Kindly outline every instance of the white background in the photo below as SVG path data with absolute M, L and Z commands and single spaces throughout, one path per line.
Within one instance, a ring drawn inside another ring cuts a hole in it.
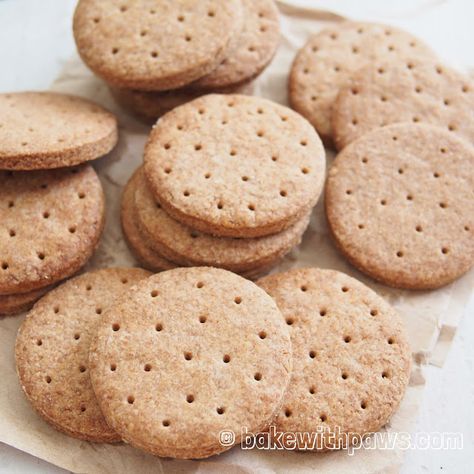
M 474 314 L 465 314 L 443 369 L 428 366 L 424 369 L 427 382 L 423 405 L 417 421 L 416 432 L 461 432 L 464 436 L 464 449 L 457 451 L 416 450 L 407 453 L 402 473 L 430 473 L 445 472 L 458 474 L 474 472 Z M 71 31 L 71 21 L 75 0 L 0 0 L 0 92 L 31 89 L 46 89 L 58 73 L 63 63 L 75 49 Z M 474 68 L 474 0 L 391 0 L 334 0 L 330 1 L 300 0 L 293 2 L 301 5 L 331 9 L 356 19 L 375 20 L 392 23 L 406 28 L 424 39 L 449 63 L 467 70 Z M 0 473 L 64 473 L 65 471 L 0 443 Z

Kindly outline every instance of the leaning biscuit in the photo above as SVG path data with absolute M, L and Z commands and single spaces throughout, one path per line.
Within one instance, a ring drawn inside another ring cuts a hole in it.
M 283 314 L 290 329 L 293 351 L 293 373 L 280 411 L 274 421 L 271 433 L 295 433 L 300 440 L 308 440 L 308 445 L 297 444 L 295 449 L 306 450 L 341 449 L 358 442 L 366 435 L 380 430 L 389 420 L 397 408 L 405 392 L 409 380 L 411 355 L 401 319 L 394 309 L 373 291 L 358 281 L 340 272 L 311 268 L 293 270 L 264 278 L 256 282 L 273 297 Z
M 145 172 L 150 190 L 166 211 L 177 220 L 197 230 L 224 237 L 259 237 L 283 231 L 302 218 L 316 203 L 322 188 L 325 170 L 325 152 L 317 133 L 304 118 L 287 108 L 265 99 L 239 95 L 207 95 L 175 109 L 161 118 L 151 132 L 144 154 Z
M 277 49 L 280 37 L 278 10 L 274 0 L 242 0 L 244 19 L 244 24 L 242 32 L 234 37 L 234 46 L 228 55 L 214 71 L 191 84 L 191 87 L 216 92 L 215 90 L 224 87 L 230 87 L 247 82 L 255 78 L 265 69 L 272 59 Z
M 0 94 L 0 169 L 9 169 L 24 170 L 56 168 L 76 165 L 97 158 L 109 152 L 117 144 L 117 120 L 112 114 L 101 107 L 87 100 L 74 96 L 50 92 L 21 92 L 17 93 Z
M 102 187 L 98 177 L 93 168 L 87 164 L 79 167 L 40 171 L 6 171 L 0 172 L 2 184 L 0 191 L 0 294 L 24 293 L 52 284 L 75 273 L 88 261 L 98 244 L 104 223 L 104 197 Z
M 429 125 L 407 123 L 392 125 L 374 130 L 351 143 L 336 158 L 330 170 L 326 186 L 326 210 L 329 226 L 338 247 L 354 266 L 377 280 L 394 287 L 413 289 L 434 289 L 453 281 L 474 265 L 474 202 L 472 192 L 474 188 L 474 150 L 468 143 L 447 130 Z
M 334 141 L 339 150 L 357 138 L 378 127 L 399 122 L 425 123 L 437 125 L 461 136 L 474 145 L 474 84 L 470 78 L 434 60 L 412 58 L 401 64 L 379 60 L 359 71 L 352 79 L 350 85 L 341 90 L 334 106 L 333 119 Z
M 68 281 L 51 292 L 40 300 L 29 313 L 19 330 L 15 348 L 17 370 L 23 390 L 35 410 L 45 419 L 57 429 L 73 437 L 94 442 L 116 442 L 121 440 L 120 436 L 109 427 L 104 419 L 96 400 L 90 381 L 88 366 L 89 345 L 102 314 L 122 293 L 142 279 L 150 274 L 142 269 L 126 268 L 115 268 L 99 270 L 87 273 Z
M 78 51 L 84 61 L 96 74 L 117 87 L 145 90 L 166 90 L 181 87 L 209 73 L 216 68 L 228 53 L 231 39 L 242 30 L 242 6 L 240 0 L 183 0 L 177 1 L 167 0 L 156 2 L 141 0 L 124 4 L 111 0 L 80 0 L 75 11 L 73 30 Z
M 383 59 L 387 59 L 396 63 L 403 61 L 408 57 L 419 56 L 426 58 L 434 57 L 434 53 L 421 41 L 409 33 L 387 25 L 346 21 L 325 29 L 311 37 L 295 58 L 289 77 L 289 99 L 292 107 L 308 119 L 315 127 L 325 142 L 331 142 L 333 132 L 331 124 L 331 118 L 334 102 L 340 89 L 350 83 L 353 74 L 363 66 Z
M 204 458 L 224 451 L 240 441 L 242 426 L 255 433 L 265 429 L 279 409 L 289 379 L 291 352 L 289 333 L 281 314 L 273 300 L 253 283 L 223 269 L 198 267 L 176 269 L 160 273 L 142 281 L 123 296 L 119 302 L 107 311 L 99 324 L 96 340 L 91 345 L 89 362 L 94 390 L 107 422 L 129 444 L 159 456 L 181 458 Z M 228 443 L 221 443 L 220 434 L 223 430 L 235 432 L 235 439 Z

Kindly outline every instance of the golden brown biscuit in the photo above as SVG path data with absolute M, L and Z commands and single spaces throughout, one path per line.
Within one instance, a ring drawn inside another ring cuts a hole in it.
M 326 209 L 329 225 L 337 245 L 352 264 L 375 279 L 394 287 L 413 289 L 433 289 L 451 282 L 467 271 L 474 263 L 474 202 L 472 192 L 474 188 L 474 149 L 468 143 L 447 130 L 429 125 L 407 123 L 392 125 L 374 130 L 348 145 L 336 158 L 330 170 L 326 186 Z
M 289 76 L 289 98 L 291 106 L 309 120 L 317 130 L 324 141 L 330 143 L 332 138 L 331 116 L 334 102 L 340 89 L 350 83 L 353 74 L 365 65 L 382 59 L 386 59 L 397 63 L 409 57 L 418 55 L 424 58 L 434 57 L 434 52 L 419 39 L 409 33 L 392 26 L 372 23 L 346 21 L 325 29 L 311 37 L 296 56 Z
M 146 90 L 166 90 L 181 87 L 209 73 L 216 68 L 228 53 L 231 39 L 241 31 L 243 22 L 241 0 L 227 0 L 223 2 L 219 0 L 137 0 L 126 4 L 112 0 L 80 0 L 75 11 L 73 28 L 77 48 L 83 60 L 96 74 L 117 87 Z
M 317 133 L 305 119 L 288 108 L 261 98 L 238 95 L 207 95 L 175 109 L 161 118 L 151 132 L 145 151 L 145 171 L 150 189 L 167 213 L 180 222 L 203 232 L 225 237 L 259 237 L 283 231 L 307 214 L 316 203 L 322 188 L 325 169 L 325 152 Z
M 321 450 L 342 448 L 359 441 L 364 435 L 378 431 L 387 423 L 397 408 L 404 394 L 409 380 L 411 356 L 401 319 L 394 309 L 373 291 L 355 279 L 337 271 L 307 268 L 272 275 L 256 282 L 274 298 L 283 314 L 290 329 L 293 351 L 293 372 L 281 409 L 273 424 L 277 433 L 299 433 L 309 441 L 308 445 L 296 445 L 297 449 Z
M 88 261 L 98 244 L 104 223 L 104 194 L 98 177 L 91 165 L 83 165 L 79 167 L 40 171 L 0 171 L 2 185 L 0 191 L 0 294 L 7 294 L 27 292 L 52 284 L 75 273 Z
M 0 169 L 9 169 L 26 170 L 56 168 L 75 165 L 98 158 L 107 153 L 115 146 L 118 136 L 116 119 L 114 115 L 90 101 L 74 96 L 50 92 L 22 92 L 16 93 L 0 94 Z
M 119 303 L 106 312 L 99 325 L 97 337 L 91 346 L 89 363 L 94 390 L 107 422 L 131 445 L 160 456 L 182 458 L 202 458 L 225 451 L 233 445 L 222 445 L 219 438 L 221 430 L 232 430 L 235 434 L 234 443 L 239 443 L 243 425 L 253 432 L 258 432 L 266 427 L 280 407 L 282 398 L 289 379 L 291 352 L 289 333 L 281 314 L 273 300 L 253 283 L 225 270 L 203 267 L 175 269 L 157 274 L 141 282 L 123 296 Z
M 334 106 L 333 119 L 334 140 L 337 148 L 341 149 L 355 139 L 377 127 L 399 122 L 427 123 L 440 126 L 461 136 L 474 145 L 474 83 L 466 76 L 433 60 L 414 58 L 400 64 L 380 60 L 361 70 L 352 78 L 350 86 L 342 88 Z
M 17 371 L 25 394 L 35 410 L 47 421 L 57 429 L 79 439 L 96 442 L 116 442 L 122 439 L 105 422 L 92 389 L 88 368 L 89 345 L 102 314 L 121 294 L 140 280 L 150 275 L 147 271 L 135 268 L 113 268 L 89 272 L 70 280 L 57 288 L 41 299 L 28 314 L 19 330 L 15 346 Z

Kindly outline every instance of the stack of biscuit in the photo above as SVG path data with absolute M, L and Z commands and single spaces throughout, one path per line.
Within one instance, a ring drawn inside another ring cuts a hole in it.
M 0 315 L 14 314 L 27 309 L 55 284 L 75 273 L 88 261 L 98 244 L 104 222 L 104 197 L 101 184 L 93 168 L 85 163 L 109 152 L 117 142 L 117 124 L 114 116 L 97 105 L 77 97 L 46 92 L 26 92 L 22 93 L 0 94 L 0 173 L 2 185 L 0 191 Z
M 311 122 L 327 144 L 334 145 L 340 152 L 330 170 L 326 188 L 326 210 L 329 226 L 337 246 L 345 257 L 359 269 L 377 280 L 394 287 L 412 289 L 433 289 L 448 284 L 469 270 L 474 264 L 474 201 L 471 194 L 474 184 L 474 84 L 468 77 L 443 64 L 421 40 L 391 26 L 356 22 L 344 22 L 313 35 L 295 57 L 289 79 L 289 96 L 292 106 Z
M 211 94 L 182 105 L 162 117 L 152 130 L 145 149 L 144 166 L 135 172 L 125 189 L 122 204 L 122 226 L 130 248 L 144 267 L 156 271 L 174 267 L 203 265 L 225 268 L 253 279 L 277 264 L 301 239 L 322 189 L 325 171 L 325 152 L 318 135 L 306 120 L 288 108 L 264 99 L 242 95 Z
M 108 0 L 79 0 L 74 17 L 74 34 L 79 54 L 92 71 L 107 82 L 114 97 L 125 109 L 142 119 L 153 122 L 164 113 L 176 106 L 208 93 L 251 93 L 253 80 L 263 72 L 275 54 L 279 41 L 278 10 L 273 0 L 187 0 L 183 2 L 168 1 L 156 2 L 139 1 L 131 3 Z

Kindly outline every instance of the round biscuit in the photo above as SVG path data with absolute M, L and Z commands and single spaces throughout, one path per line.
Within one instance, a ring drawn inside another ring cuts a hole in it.
M 27 292 L 52 284 L 71 275 L 77 271 L 88 261 L 98 244 L 104 223 L 104 194 L 98 177 L 91 165 L 83 165 L 79 167 L 40 171 L 0 171 L 2 183 L 0 190 L 0 294 L 7 294 Z
M 88 367 L 89 345 L 102 314 L 124 291 L 149 275 L 145 270 L 134 268 L 109 268 L 86 273 L 72 279 L 58 287 L 40 300 L 27 315 L 18 332 L 15 349 L 17 370 L 23 391 L 35 410 L 47 421 L 57 429 L 73 437 L 94 442 L 116 442 L 122 439 L 109 427 L 103 417 L 92 389 Z
M 279 18 L 278 9 L 274 0 L 242 0 L 244 19 L 243 29 L 240 35 L 235 35 L 233 47 L 228 55 L 214 71 L 193 83 L 191 87 L 214 91 L 219 88 L 233 86 L 244 83 L 257 77 L 268 65 L 276 53 L 280 38 Z
M 336 158 L 329 172 L 326 188 L 326 210 L 329 226 L 338 247 L 354 266 L 378 280 L 392 287 L 414 289 L 434 289 L 453 281 L 474 265 L 474 202 L 473 198 L 474 180 L 474 148 L 462 139 L 444 129 L 429 125 L 408 123 L 392 125 L 374 130 L 351 143 Z
M 373 291 L 357 280 L 337 271 L 309 268 L 293 270 L 264 278 L 256 282 L 273 297 L 283 314 L 290 329 L 293 352 L 293 372 L 281 409 L 273 423 L 275 433 L 296 433 L 311 439 L 310 445 L 297 448 L 322 450 L 345 448 L 350 444 L 357 443 L 365 435 L 378 431 L 385 425 L 396 410 L 405 392 L 409 380 L 411 360 L 411 354 L 401 319 L 394 309 Z
M 279 409 L 291 368 L 291 348 L 289 334 L 281 314 L 273 300 L 253 283 L 225 270 L 205 267 L 175 269 L 157 274 L 139 283 L 105 314 L 99 325 L 96 339 L 91 346 L 89 363 L 94 390 L 107 422 L 130 444 L 159 456 L 181 458 L 201 458 L 222 452 L 240 442 L 242 426 L 246 426 L 250 432 L 259 432 L 265 428 Z M 226 446 L 219 438 L 221 430 L 233 430 L 236 438 Z
M 334 140 L 337 148 L 341 149 L 353 140 L 378 127 L 400 122 L 426 123 L 440 126 L 463 137 L 474 146 L 474 84 L 470 78 L 434 60 L 412 58 L 402 64 L 383 61 L 377 61 L 361 70 L 352 78 L 351 84 L 341 90 L 334 106 L 333 119 Z
M 115 116 L 101 107 L 87 100 L 74 96 L 50 92 L 21 92 L 17 93 L 0 94 L 0 169 L 25 170 L 57 168 L 75 165 L 98 158 L 108 153 L 115 145 L 118 139 L 117 124 Z
M 152 193 L 168 213 L 178 221 L 202 232 L 225 237 L 259 237 L 283 231 L 307 214 L 316 203 L 322 189 L 325 170 L 325 152 L 317 133 L 305 119 L 290 109 L 265 99 L 239 95 L 213 95 L 202 97 L 173 110 L 161 118 L 152 130 L 145 149 L 145 173 Z
M 419 39 L 409 33 L 391 26 L 373 23 L 345 21 L 314 34 L 297 54 L 292 66 L 289 78 L 289 98 L 291 106 L 311 122 L 325 142 L 330 143 L 333 135 L 331 117 L 334 103 L 340 89 L 350 83 L 353 74 L 366 64 L 386 58 L 396 63 L 402 61 L 409 56 L 434 57 L 434 52 Z
M 257 238 L 243 239 L 216 237 L 198 232 L 180 223 L 169 216 L 161 207 L 153 197 L 148 187 L 142 168 L 139 168 L 131 179 L 131 185 L 134 189 L 135 205 L 137 212 L 137 223 L 153 249 L 167 258 L 184 266 L 215 266 L 239 273 L 250 270 L 256 267 L 263 267 L 287 254 L 292 248 L 300 243 L 303 234 L 309 223 L 310 214 L 307 214 L 290 227 L 279 233 Z
M 144 90 L 166 90 L 181 87 L 209 73 L 216 68 L 227 55 L 231 39 L 240 33 L 243 24 L 241 0 L 159 0 L 137 0 L 126 4 L 112 0 L 80 0 L 75 11 L 73 30 L 78 51 L 85 63 L 97 74 L 109 83 L 119 87 Z

